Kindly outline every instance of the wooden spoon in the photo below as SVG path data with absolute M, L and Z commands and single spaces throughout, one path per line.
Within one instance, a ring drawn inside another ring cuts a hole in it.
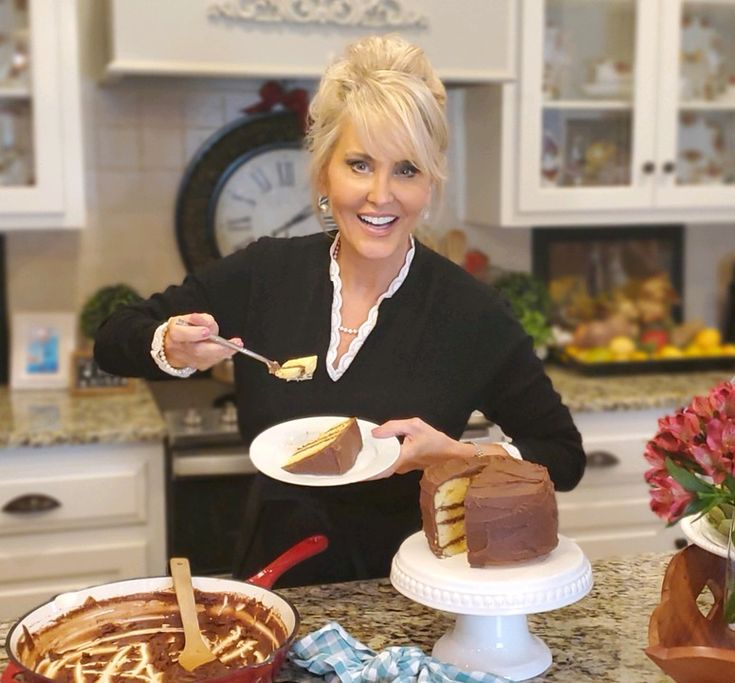
M 187 671 L 192 671 L 201 665 L 216 659 L 202 635 L 199 626 L 188 558 L 170 558 L 170 567 L 184 631 L 185 641 L 184 647 L 177 662 Z

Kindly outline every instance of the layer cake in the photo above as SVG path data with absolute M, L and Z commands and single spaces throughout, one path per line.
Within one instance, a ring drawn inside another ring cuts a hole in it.
M 489 455 L 470 460 L 451 459 L 427 468 L 421 480 L 420 500 L 423 528 L 432 552 L 438 557 L 449 557 L 466 551 L 470 566 L 479 567 L 516 563 L 540 557 L 552 551 L 558 543 L 558 512 L 553 485 L 544 466 L 507 456 Z
M 335 475 L 344 474 L 352 468 L 363 445 L 361 434 L 356 418 L 352 417 L 340 422 L 297 449 L 283 466 L 284 470 L 298 474 Z

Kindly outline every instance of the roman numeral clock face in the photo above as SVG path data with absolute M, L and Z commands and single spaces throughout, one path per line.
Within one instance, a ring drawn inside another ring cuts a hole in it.
M 187 270 L 191 271 L 244 247 L 263 236 L 290 237 L 318 232 L 323 229 L 313 209 L 308 171 L 308 153 L 302 148 L 302 133 L 297 118 L 290 111 L 246 117 L 230 124 L 207 140 L 194 156 L 182 180 L 176 204 L 176 234 L 180 252 Z
M 310 234 L 321 229 L 313 210 L 308 172 L 308 161 L 306 152 L 298 147 L 290 148 L 281 147 L 259 153 L 248 159 L 237 168 L 224 180 L 221 191 L 217 199 L 214 220 L 214 232 L 218 249 L 221 254 L 227 254 L 244 247 L 252 241 L 263 235 L 282 237 Z

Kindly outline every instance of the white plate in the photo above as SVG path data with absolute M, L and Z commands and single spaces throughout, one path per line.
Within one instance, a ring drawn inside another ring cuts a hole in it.
M 259 471 L 274 479 L 288 483 L 309 486 L 331 486 L 348 484 L 361 481 L 376 475 L 390 467 L 398 458 L 400 445 L 396 437 L 381 439 L 374 438 L 370 432 L 377 424 L 361 419 L 357 419 L 363 442 L 363 446 L 352 468 L 342 475 L 318 475 L 294 474 L 281 468 L 297 448 L 346 418 L 342 416 L 318 416 L 293 420 L 276 425 L 259 434 L 253 441 L 249 450 L 251 461 Z
M 692 515 L 681 520 L 681 529 L 688 540 L 692 543 L 718 556 L 725 558 L 727 557 L 727 547 L 725 542 L 721 541 L 704 517 L 699 517 Z

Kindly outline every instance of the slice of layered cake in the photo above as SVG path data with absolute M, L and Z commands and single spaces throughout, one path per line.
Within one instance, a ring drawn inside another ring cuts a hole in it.
M 456 459 L 450 459 L 426 469 L 420 482 L 420 505 L 423 528 L 432 551 L 437 557 L 448 557 L 467 551 L 465 528 L 465 508 L 464 503 L 471 476 L 477 474 L 482 468 L 482 458 L 471 461 Z
M 363 445 L 360 429 L 356 418 L 351 417 L 335 425 L 312 440 L 304 444 L 295 451 L 284 465 L 283 469 L 297 474 L 334 475 L 343 474 L 352 468 Z
M 452 459 L 425 469 L 421 482 L 421 509 L 424 530 L 431 550 L 437 557 L 446 557 L 466 551 L 470 566 L 477 567 L 517 563 L 540 557 L 552 551 L 558 545 L 558 512 L 553 484 L 545 467 L 509 456 L 489 455 L 471 461 Z

